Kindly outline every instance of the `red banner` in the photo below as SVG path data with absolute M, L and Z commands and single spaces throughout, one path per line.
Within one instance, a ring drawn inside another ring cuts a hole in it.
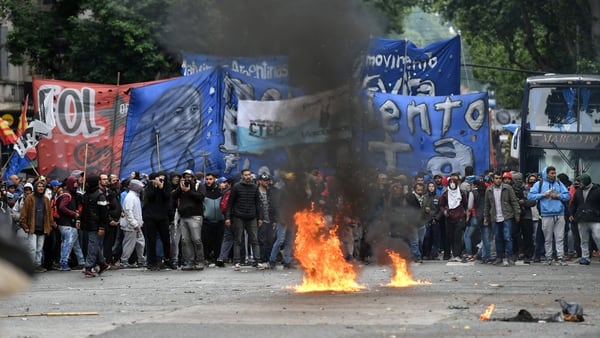
M 109 173 L 119 174 L 125 123 L 128 109 L 130 89 L 150 83 L 138 83 L 120 86 L 33 78 L 33 83 L 35 118 L 46 125 L 49 131 L 47 135 L 41 134 L 38 146 L 38 172 L 53 179 L 62 179 L 68 176 L 70 172 L 76 169 L 85 171 L 90 174 Z

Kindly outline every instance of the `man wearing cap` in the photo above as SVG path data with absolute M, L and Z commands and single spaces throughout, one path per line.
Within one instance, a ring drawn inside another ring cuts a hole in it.
M 24 185 L 21 181 L 21 178 L 17 175 L 14 174 L 9 176 L 9 180 L 15 187 L 15 191 L 13 192 L 14 198 L 15 201 L 21 197 L 23 195 L 24 191 Z
M 254 260 L 253 265 L 258 268 L 260 257 L 260 251 L 257 237 L 258 227 L 262 222 L 262 211 L 260 205 L 260 197 L 258 187 L 252 183 L 252 172 L 248 169 L 243 169 L 241 173 L 241 181 L 235 184 L 232 188 L 228 202 L 225 217 L 225 226 L 233 226 L 234 241 L 233 252 L 234 270 L 239 271 L 241 262 L 240 255 L 243 234 L 244 230 L 247 232 L 249 244 L 251 245 Z
M 77 192 L 78 188 L 78 178 L 70 175 L 65 181 L 64 191 L 57 199 L 56 203 L 58 207 L 59 218 L 55 220 L 61 234 L 61 252 L 60 267 L 61 271 L 70 271 L 69 260 L 72 250 L 75 254 L 78 262 L 78 269 L 83 267 L 85 263 L 85 259 L 81 247 L 79 237 L 79 231 L 80 225 L 79 221 L 81 208 L 81 201 Z
M 50 233 L 53 223 L 53 219 L 51 210 L 50 201 L 45 195 L 45 183 L 38 180 L 35 184 L 35 189 L 34 193 L 28 195 L 24 200 L 20 215 L 20 224 L 27 236 L 31 257 L 37 272 L 45 272 L 46 270 L 42 265 L 44 240 L 46 235 Z
M 181 269 L 187 271 L 204 269 L 204 249 L 202 241 L 203 205 L 205 196 L 203 184 L 197 184 L 194 173 L 190 170 L 185 170 L 182 175 L 182 178 L 179 183 L 179 187 L 172 192 L 172 197 L 178 205 L 179 223 L 181 231 L 181 236 L 182 250 L 184 263 Z
M 13 228 L 16 233 L 17 237 L 23 240 L 24 247 L 28 249 L 28 244 L 27 239 L 28 235 L 24 231 L 20 224 L 21 213 L 24 201 L 27 197 L 33 193 L 33 185 L 30 183 L 26 183 L 23 187 L 23 193 L 19 198 L 15 198 L 15 202 L 12 208 L 11 213 L 13 220 Z
M 279 207 L 278 202 L 278 189 L 271 185 L 271 177 L 268 173 L 263 173 L 258 176 L 258 188 L 260 197 L 263 219 L 262 223 L 258 228 L 258 239 L 260 251 L 260 255 L 261 263 L 265 263 L 269 262 L 273 246 L 273 234 L 277 224 L 279 216 L 278 215 Z M 266 264 L 259 264 L 258 268 L 267 268 Z
M 570 221 L 577 221 L 581 241 L 581 249 L 582 255 L 579 263 L 583 265 L 590 265 L 589 234 L 591 232 L 593 240 L 600 245 L 600 187 L 592 182 L 589 174 L 582 174 L 575 179 L 581 182 L 581 187 L 577 189 L 573 198 L 570 208 Z

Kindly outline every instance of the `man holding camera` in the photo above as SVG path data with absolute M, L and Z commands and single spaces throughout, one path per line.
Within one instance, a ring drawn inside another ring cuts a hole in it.
M 155 271 L 160 270 L 162 263 L 157 260 L 157 235 L 160 236 L 163 248 L 163 255 L 167 267 L 172 267 L 170 260 L 169 214 L 170 198 L 170 192 L 169 183 L 166 179 L 167 174 L 164 172 L 152 173 L 149 177 L 149 181 L 144 190 L 143 195 L 143 224 L 146 231 L 146 240 L 147 266 L 149 270 Z
M 196 182 L 195 176 L 191 170 L 185 170 L 179 183 L 179 187 L 172 192 L 172 197 L 178 206 L 178 212 L 180 217 L 179 222 L 182 237 L 181 238 L 184 264 L 182 270 L 204 270 L 204 250 L 202 242 L 203 206 L 205 195 L 204 186 Z

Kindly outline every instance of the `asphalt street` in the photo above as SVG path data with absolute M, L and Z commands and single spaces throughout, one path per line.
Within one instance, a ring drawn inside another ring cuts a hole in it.
M 428 281 L 432 284 L 400 288 L 386 287 L 392 273 L 391 266 L 361 265 L 358 281 L 364 288 L 357 292 L 332 292 L 296 293 L 294 287 L 302 283 L 303 270 L 257 270 L 248 266 L 237 272 L 229 266 L 225 268 L 210 268 L 203 271 L 149 271 L 142 269 L 109 270 L 99 278 L 84 278 L 80 271 L 63 272 L 53 271 L 36 275 L 28 291 L 0 300 L 0 337 L 323 337 L 582 337 L 600 337 L 600 262 L 595 257 L 591 265 L 545 266 L 540 264 L 499 267 L 489 265 L 435 262 L 410 265 L 414 279 Z M 537 318 L 546 318 L 561 311 L 557 299 L 580 304 L 584 310 L 585 322 L 539 323 L 504 322 L 498 319 L 513 317 L 523 308 Z M 491 321 L 482 321 L 478 318 L 490 304 L 496 304 Z

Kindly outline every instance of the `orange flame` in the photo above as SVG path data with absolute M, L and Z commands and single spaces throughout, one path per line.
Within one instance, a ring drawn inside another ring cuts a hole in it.
M 491 317 L 491 315 L 495 307 L 495 305 L 494 304 L 490 304 L 486 310 L 485 312 L 480 315 L 480 320 L 485 321 L 489 321 Z
M 337 225 L 328 230 L 323 214 L 307 210 L 295 214 L 295 221 L 298 227 L 295 242 L 294 254 L 305 273 L 302 285 L 296 286 L 296 292 L 331 291 L 338 291 L 355 292 L 365 288 L 357 283 L 357 275 L 352 264 L 344 259 L 339 238 L 336 234 Z
M 399 254 L 395 252 L 390 250 L 386 250 L 389 256 L 392 260 L 393 270 L 394 268 L 394 274 L 390 282 L 387 286 L 394 287 L 404 287 L 421 284 L 430 284 L 429 282 L 418 280 L 417 281 L 413 280 L 407 265 L 406 260 L 402 258 Z

